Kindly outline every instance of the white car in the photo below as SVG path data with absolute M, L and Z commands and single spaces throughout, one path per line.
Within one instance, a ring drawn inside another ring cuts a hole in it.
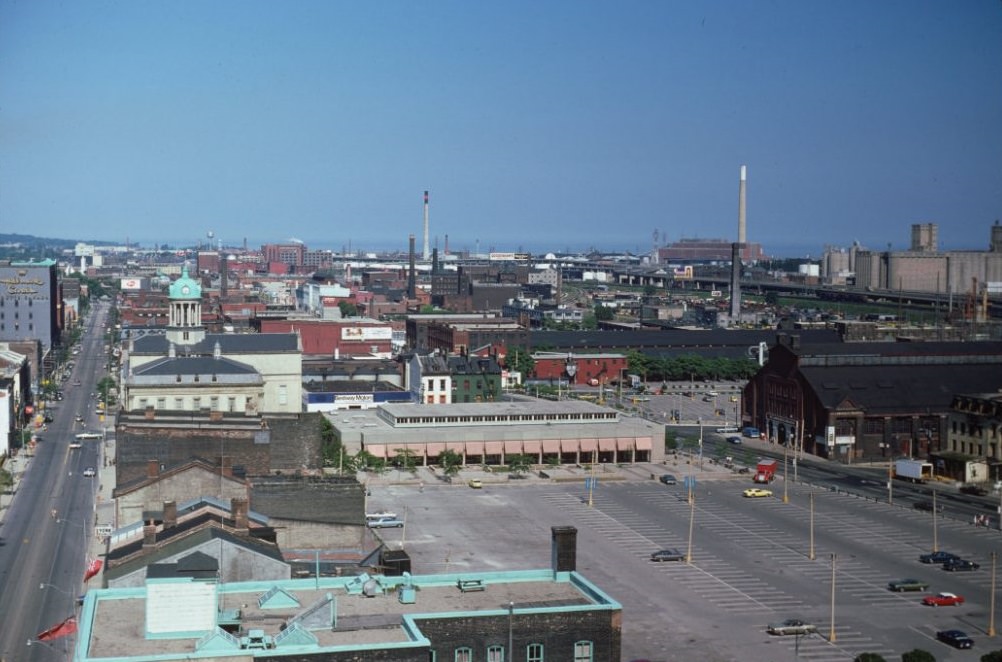
M 75 438 L 79 440 L 95 439 L 99 439 L 102 437 L 101 433 L 93 432 L 87 432 L 83 433 L 79 433 L 75 435 Z
M 96 470 L 92 467 L 87 467 L 83 472 L 83 476 L 86 477 L 92 477 L 96 476 Z

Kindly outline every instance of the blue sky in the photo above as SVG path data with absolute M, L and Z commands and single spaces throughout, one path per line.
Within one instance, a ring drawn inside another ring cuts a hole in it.
M 212 231 L 226 246 L 303 239 L 311 248 L 406 249 L 409 233 L 423 241 L 422 192 L 430 190 L 431 244 L 456 250 L 651 250 L 655 230 L 663 242 L 695 237 L 736 239 L 738 167 L 748 165 L 748 237 L 773 255 L 818 255 L 826 244 L 908 248 L 911 223 L 937 222 L 943 249 L 986 249 L 991 225 L 1002 213 L 1002 4 L 997 0 L 850 0 L 838 3 L 809 0 L 454 2 L 98 1 L 0 0 L 0 231 L 79 239 L 192 245 Z

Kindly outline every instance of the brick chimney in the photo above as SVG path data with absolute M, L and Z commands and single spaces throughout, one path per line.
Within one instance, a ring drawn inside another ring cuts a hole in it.
M 571 572 L 576 570 L 576 543 L 577 529 L 572 526 L 552 526 L 551 531 L 551 563 L 553 572 Z
M 147 478 L 156 478 L 159 474 L 159 461 L 156 459 L 149 459 L 147 465 Z
M 231 499 L 231 511 L 234 522 L 234 527 L 238 533 L 246 534 L 249 530 L 248 517 L 249 502 L 247 498 L 243 497 L 236 497 Z
M 146 524 L 143 528 L 143 552 L 153 551 L 156 547 L 156 526 L 152 524 Z
M 173 528 L 177 523 L 177 506 L 176 501 L 172 500 L 163 502 L 163 529 Z

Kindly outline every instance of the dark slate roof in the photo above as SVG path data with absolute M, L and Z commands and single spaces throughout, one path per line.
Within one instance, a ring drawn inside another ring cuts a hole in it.
M 801 367 L 800 372 L 824 407 L 834 409 L 844 402 L 863 409 L 870 415 L 884 413 L 889 414 L 928 411 L 941 412 L 949 409 L 955 394 L 972 391 L 996 391 L 1002 388 L 1002 366 L 995 364 L 940 365 L 872 365 L 825 367 L 821 366 Z
M 122 577 L 163 560 L 174 556 L 186 549 L 195 549 L 213 540 L 218 540 L 279 561 L 285 562 L 281 552 L 276 545 L 252 536 L 234 534 L 219 527 L 219 515 L 207 511 L 201 515 L 178 522 L 177 526 L 158 532 L 156 536 L 158 547 L 148 553 L 139 553 L 143 550 L 144 540 L 142 536 L 127 544 L 110 550 L 107 555 L 108 565 L 104 574 L 110 579 Z M 226 519 L 226 526 L 234 526 L 233 520 Z M 273 535 L 273 530 L 267 529 L 268 533 Z
M 492 374 L 501 374 L 501 367 L 493 357 L 450 356 L 447 360 L 450 371 L 453 375 L 468 374 L 479 374 L 483 373 Z
M 365 496 L 363 486 L 353 477 L 317 477 L 270 476 L 254 478 L 251 489 L 250 505 L 253 510 L 270 518 L 344 525 L 361 525 L 364 521 Z
M 195 552 L 180 558 L 176 563 L 154 564 L 147 567 L 147 578 L 163 578 L 188 577 L 207 580 L 216 578 L 219 568 L 218 561 L 214 558 L 201 552 Z
M 960 341 L 880 342 L 839 343 L 841 342 L 804 344 L 802 340 L 800 347 L 789 349 L 803 360 L 810 357 L 895 357 L 902 358 L 913 357 L 918 361 L 926 363 L 936 360 L 929 357 L 943 357 L 953 360 L 959 357 L 994 357 L 993 362 L 1002 363 L 1002 342 L 991 341 L 964 342 Z
M 299 352 L 299 335 L 294 333 L 277 333 L 245 334 L 207 334 L 202 341 L 191 346 L 190 354 L 212 355 L 217 341 L 223 354 L 273 353 L 278 352 Z M 135 339 L 132 351 L 135 354 L 151 354 L 167 356 L 170 344 L 165 335 L 150 334 Z
M 303 386 L 304 391 L 322 393 L 363 393 L 386 392 L 400 392 L 402 389 L 390 383 L 382 381 L 354 380 L 329 380 L 325 381 L 304 381 Z
M 755 330 L 733 330 L 719 329 L 701 330 L 667 329 L 644 331 L 533 331 L 530 337 L 532 349 L 551 349 L 555 351 L 621 351 L 636 350 L 648 354 L 652 353 L 670 355 L 691 353 L 726 353 L 728 349 L 743 351 L 764 341 L 770 347 L 776 344 L 778 333 L 775 329 Z M 797 330 L 802 346 L 813 345 L 819 343 L 838 343 L 841 339 L 836 331 L 821 329 Z
M 229 359 L 210 356 L 178 356 L 176 357 L 165 357 L 142 366 L 134 371 L 134 376 L 157 376 L 226 374 L 233 375 L 258 375 L 257 371 L 249 365 Z

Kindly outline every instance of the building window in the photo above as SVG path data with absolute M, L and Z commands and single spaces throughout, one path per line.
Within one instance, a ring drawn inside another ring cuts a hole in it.
M 443 391 L 447 389 L 446 383 L 446 379 L 440 379 L 439 382 L 439 389 L 437 390 Z
M 455 655 L 455 662 L 472 662 L 473 658 L 472 653 L 472 649 L 466 647 L 456 648 Z
M 588 641 L 579 641 L 574 644 L 574 662 L 591 662 L 592 658 L 592 642 Z
M 236 411 L 236 398 L 234 397 L 229 397 L 228 400 L 228 411 L 232 412 Z
M 201 408 L 201 398 L 199 397 L 193 397 L 193 409 L 197 411 Z
M 183 410 L 183 398 L 179 397 L 175 397 L 174 400 L 174 409 L 177 410 Z
M 210 406 L 211 410 L 216 411 L 219 409 L 219 400 L 218 396 L 211 396 L 210 399 Z
M 278 394 L 278 401 L 280 405 L 286 405 L 288 402 L 287 385 L 279 385 Z
M 543 644 L 534 643 L 528 645 L 526 651 L 526 658 L 527 662 L 544 662 L 544 649 Z
M 499 645 L 492 645 L 487 647 L 487 662 L 505 662 L 504 653 L 504 647 Z
M 160 397 L 162 398 L 157 398 L 156 407 L 159 410 L 165 410 L 166 408 L 166 398 Z

